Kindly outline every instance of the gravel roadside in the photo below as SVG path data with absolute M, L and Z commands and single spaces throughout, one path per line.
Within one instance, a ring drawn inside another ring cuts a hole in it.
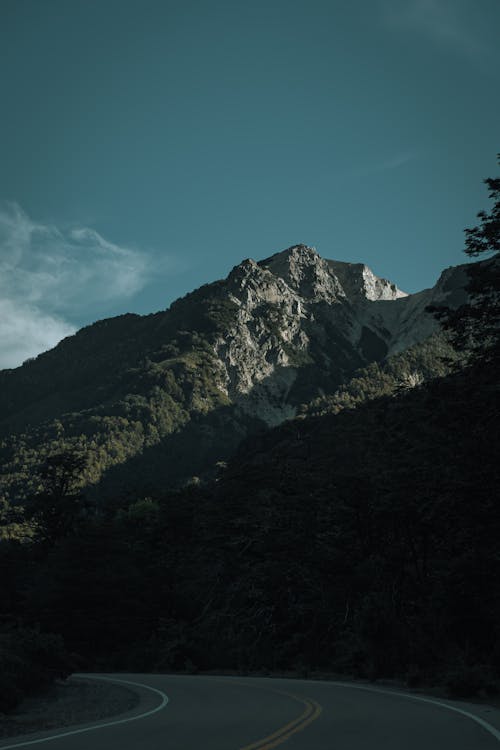
M 6 738 L 38 731 L 94 721 L 124 713 L 136 707 L 139 702 L 139 696 L 124 686 L 71 677 L 64 681 L 58 681 L 43 694 L 27 698 L 15 709 L 7 714 L 0 714 L 0 738 Z

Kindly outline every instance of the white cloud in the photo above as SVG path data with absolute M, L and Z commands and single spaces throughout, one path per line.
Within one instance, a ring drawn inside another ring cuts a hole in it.
M 383 6 L 384 10 L 384 20 L 389 26 L 397 30 L 412 30 L 428 38 L 438 45 L 446 45 L 451 47 L 461 54 L 476 62 L 485 62 L 490 55 L 490 51 L 485 43 L 474 34 L 470 20 L 465 17 L 465 11 L 476 6 L 464 5 L 463 0 L 386 0 Z
M 416 151 L 403 151 L 405 152 L 394 153 L 393 155 L 368 161 L 359 167 L 354 167 L 347 172 L 346 177 L 361 177 L 397 169 L 408 163 L 418 159 L 419 155 Z
M 17 367 L 25 360 L 55 346 L 61 339 L 75 332 L 74 328 L 63 320 L 53 316 L 42 313 L 39 308 L 6 299 L 0 301 L 0 369 Z
M 90 314 L 91 320 L 103 315 L 113 303 L 132 296 L 144 287 L 151 275 L 151 261 L 147 254 L 109 242 L 92 228 L 80 227 L 63 230 L 53 225 L 36 223 L 15 203 L 0 204 L 0 368 L 17 366 L 25 359 L 54 346 L 61 338 L 74 332 L 73 319 Z

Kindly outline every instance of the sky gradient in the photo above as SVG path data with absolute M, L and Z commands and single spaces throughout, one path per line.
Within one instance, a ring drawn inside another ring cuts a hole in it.
M 323 257 L 366 264 L 410 293 L 434 284 L 442 268 L 463 262 L 463 228 L 474 225 L 477 211 L 489 206 L 483 179 L 496 173 L 496 154 L 500 149 L 500 44 L 500 3 L 496 0 L 271 0 L 250 2 L 209 0 L 0 0 L 0 87 L 3 103 L 0 125 L 0 367 L 11 367 L 55 344 L 63 336 L 97 319 L 126 312 L 154 312 L 201 284 L 224 276 L 245 257 L 262 258 L 298 242 L 314 246 Z

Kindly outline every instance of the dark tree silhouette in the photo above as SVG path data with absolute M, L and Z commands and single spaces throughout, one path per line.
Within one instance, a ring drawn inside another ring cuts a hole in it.
M 445 329 L 449 331 L 453 344 L 464 353 L 466 358 L 487 360 L 498 359 L 499 351 L 500 303 L 499 299 L 500 283 L 500 264 L 498 252 L 500 248 L 500 178 L 488 178 L 483 181 L 488 186 L 489 196 L 493 203 L 493 207 L 489 212 L 482 210 L 476 215 L 480 220 L 479 225 L 464 230 L 466 236 L 464 252 L 472 258 L 492 253 L 496 254 L 468 267 L 469 282 L 467 286 L 470 301 L 454 310 L 444 307 L 430 309 L 441 321 Z M 500 153 L 498 159 L 500 164 Z
M 476 214 L 480 220 L 480 225 L 473 228 L 468 228 L 464 230 L 466 235 L 466 245 L 465 252 L 471 256 L 477 256 L 486 252 L 496 252 L 500 251 L 500 178 L 488 178 L 484 180 L 489 190 L 489 197 L 495 202 L 489 214 L 483 210 Z M 500 165 L 500 152 L 497 156 Z
M 75 531 L 76 525 L 84 510 L 84 500 L 79 488 L 81 475 L 85 468 L 87 461 L 86 457 L 76 452 L 69 451 L 50 456 L 46 460 L 40 472 L 40 479 L 43 489 L 32 500 L 28 509 L 28 514 L 35 522 L 37 526 L 37 535 L 39 540 L 51 546 L 59 539 Z

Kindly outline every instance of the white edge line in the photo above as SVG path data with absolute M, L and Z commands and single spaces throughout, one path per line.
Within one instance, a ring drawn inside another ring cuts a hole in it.
M 446 703 L 429 698 L 418 696 L 410 693 L 388 690 L 366 686 L 340 682 L 331 682 L 331 684 L 343 687 L 347 687 L 386 694 L 394 696 L 398 696 L 439 706 L 463 715 L 477 723 L 492 735 L 500 742 L 500 731 L 490 724 L 476 715 L 469 712 Z M 0 750 L 4 750 L 2 747 Z
M 9 750 L 16 748 L 37 744 L 48 741 L 99 729 L 126 723 L 147 717 L 161 710 L 168 704 L 169 700 L 168 696 L 160 690 L 141 683 L 107 677 L 82 674 L 75 674 L 74 677 L 82 677 L 86 679 L 100 680 L 131 685 L 143 688 L 158 694 L 162 697 L 162 701 L 160 705 L 144 713 L 126 718 L 98 724 L 83 728 L 65 732 L 34 740 L 17 743 L 5 746 L 0 744 L 0 750 Z

